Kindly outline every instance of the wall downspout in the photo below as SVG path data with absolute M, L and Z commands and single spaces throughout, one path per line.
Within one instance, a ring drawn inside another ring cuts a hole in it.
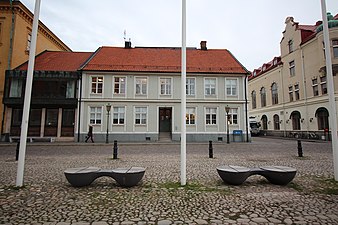
M 248 73 L 247 75 L 246 73 L 244 82 L 245 86 L 244 84 L 245 92 L 245 113 L 246 123 L 245 121 L 246 127 L 246 139 L 248 143 L 249 141 L 249 135 L 248 131 L 249 133 L 248 126 L 248 106 L 247 93 L 247 89 Z
M 282 85 L 282 100 L 283 116 L 283 123 L 284 127 L 283 132 L 284 137 L 286 137 L 286 115 L 285 104 L 284 89 L 284 82 L 283 71 L 281 67 L 279 70 L 279 71 L 281 79 Z
M 79 96 L 78 112 L 78 133 L 77 142 L 80 142 L 80 129 L 81 125 L 80 127 L 81 121 L 80 123 L 81 119 L 81 110 L 82 94 L 82 73 L 80 74 L 79 85 L 80 86 L 79 93 L 80 91 Z
M 13 50 L 13 39 L 15 23 L 15 16 L 13 4 L 12 0 L 10 0 L 10 5 L 12 14 L 11 23 L 10 36 L 9 51 L 8 55 L 7 70 L 11 70 L 11 65 Z M 1 125 L 1 134 L 3 134 L 4 128 L 4 123 L 6 107 L 4 103 L 3 105 L 3 109 Z
M 305 71 L 304 58 L 303 49 L 301 49 L 301 55 L 302 71 L 302 79 L 304 87 L 304 91 L 305 109 L 306 118 L 305 116 L 306 122 L 306 131 L 309 132 L 309 118 L 308 111 L 307 94 L 306 86 Z

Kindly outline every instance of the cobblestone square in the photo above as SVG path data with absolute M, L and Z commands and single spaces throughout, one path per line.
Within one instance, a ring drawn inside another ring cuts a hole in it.
M 0 144 L 0 224 L 93 225 L 168 224 L 338 224 L 338 183 L 333 180 L 333 164 L 331 142 L 302 142 L 304 157 L 297 157 L 297 140 L 289 140 L 255 137 L 251 143 L 213 143 L 214 158 L 208 158 L 208 143 L 187 144 L 187 187 L 180 187 L 180 143 L 168 143 L 119 144 L 118 160 L 112 160 L 112 144 L 66 143 L 33 143 L 27 145 L 24 181 L 25 187 L 18 189 L 15 186 L 17 163 L 15 159 L 16 144 Z M 108 169 L 120 167 L 137 166 L 146 168 L 145 176 L 139 185 L 130 189 L 118 187 L 113 179 L 104 177 L 98 179 L 88 187 L 78 188 L 70 187 L 63 173 L 66 168 L 92 166 Z M 222 183 L 215 168 L 220 165 L 234 165 L 252 167 L 275 165 L 288 166 L 298 169 L 294 181 L 285 186 L 272 185 L 261 176 L 252 176 L 241 186 L 232 186 Z

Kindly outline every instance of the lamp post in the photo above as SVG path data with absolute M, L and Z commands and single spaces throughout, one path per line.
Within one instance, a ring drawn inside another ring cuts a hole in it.
M 226 118 L 227 128 L 227 144 L 229 144 L 230 143 L 229 138 L 229 115 L 230 107 L 228 105 L 225 107 L 226 115 L 227 120 Z
M 107 124 L 106 139 L 106 143 L 109 143 L 108 137 L 109 133 L 108 135 L 109 129 L 109 119 L 111 107 L 110 103 L 109 102 L 106 106 L 107 116 Z

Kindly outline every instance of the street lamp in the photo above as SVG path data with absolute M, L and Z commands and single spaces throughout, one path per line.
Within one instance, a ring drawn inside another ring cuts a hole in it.
M 230 107 L 228 105 L 225 107 L 226 115 L 227 120 L 226 118 L 227 126 L 227 144 L 229 144 L 230 143 L 229 138 L 229 115 Z
M 110 103 L 109 102 L 106 106 L 107 116 L 107 124 L 106 139 L 106 143 L 109 143 L 108 137 L 109 133 L 108 135 L 109 129 L 109 119 L 111 107 Z

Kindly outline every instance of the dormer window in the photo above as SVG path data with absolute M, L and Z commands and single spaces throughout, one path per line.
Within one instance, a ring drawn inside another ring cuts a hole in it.
M 253 74 L 253 76 L 256 76 L 256 71 L 254 71 Z
M 265 71 L 266 70 L 266 66 L 264 65 L 262 69 L 262 71 Z
M 288 45 L 289 53 L 293 52 L 294 49 L 293 44 L 293 40 L 289 40 L 288 43 Z
M 273 60 L 273 65 L 277 65 L 277 60 L 278 62 L 277 58 Z

